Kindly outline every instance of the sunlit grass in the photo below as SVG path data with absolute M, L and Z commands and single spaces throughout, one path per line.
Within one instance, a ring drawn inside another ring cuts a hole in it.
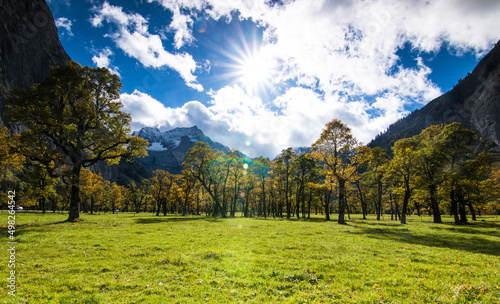
M 470 225 L 454 226 L 448 217 L 445 224 L 433 224 L 430 218 L 411 217 L 408 226 L 392 221 L 361 220 L 358 216 L 343 226 L 319 218 L 311 220 L 253 219 L 219 219 L 175 216 L 157 217 L 148 214 L 82 215 L 83 221 L 75 223 L 66 223 L 67 214 L 40 214 L 18 213 L 16 217 L 17 235 L 17 295 L 14 299 L 6 296 L 6 281 L 0 286 L 4 303 L 297 303 L 498 303 L 500 298 L 500 220 L 494 217 L 487 217 Z M 7 246 L 6 212 L 0 215 L 3 247 Z M 5 250 L 0 259 L 0 275 L 7 277 L 7 255 Z

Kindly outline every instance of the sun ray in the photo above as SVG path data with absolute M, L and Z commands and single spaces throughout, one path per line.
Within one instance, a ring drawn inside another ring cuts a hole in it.
M 262 89 L 270 86 L 272 82 L 271 75 L 272 75 L 272 71 L 270 62 L 263 56 L 258 52 L 254 52 L 254 53 L 246 55 L 241 61 L 236 69 L 238 76 L 238 81 L 244 86 L 248 93 L 255 93 Z
M 255 31 L 248 33 L 239 28 L 237 30 L 237 38 L 230 38 L 226 40 L 225 46 L 211 43 L 207 46 L 217 53 L 222 55 L 228 60 L 224 62 L 219 61 L 218 66 L 224 68 L 226 72 L 220 73 L 212 81 L 217 81 L 230 80 L 234 83 L 240 85 L 250 95 L 267 95 L 272 91 L 273 85 L 273 77 L 276 73 L 275 65 L 272 60 L 271 56 L 264 52 L 260 45 L 258 35 Z

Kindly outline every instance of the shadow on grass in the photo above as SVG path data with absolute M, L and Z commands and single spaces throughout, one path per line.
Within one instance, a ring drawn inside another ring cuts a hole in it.
M 158 217 L 138 218 L 134 220 L 136 224 L 153 224 L 157 223 L 178 222 L 187 222 L 203 220 L 209 222 L 220 222 L 221 220 L 220 218 L 206 217 L 162 217 L 160 216 Z
M 267 218 L 261 217 L 257 217 L 251 218 L 249 219 L 264 221 L 281 221 L 300 222 L 323 223 L 328 222 L 325 218 L 309 218 L 311 219 L 303 218 L 298 219 L 295 217 L 287 219 L 286 217 L 280 218 L 282 217 L 277 217 L 273 218 L 272 216 Z M 333 222 L 332 220 L 329 221 Z
M 489 236 L 500 237 L 500 225 L 496 223 L 490 222 L 483 222 L 477 221 L 475 222 L 470 222 L 466 224 L 458 225 L 451 223 L 444 223 L 437 226 L 433 227 L 433 229 L 452 232 L 469 234 L 474 235 L 482 235 L 486 233 L 479 228 L 495 229 L 492 231 L 487 232 Z
M 366 236 L 377 239 L 386 240 L 402 243 L 432 247 L 437 247 L 496 256 L 500 256 L 500 241 L 485 238 L 480 236 L 486 234 L 490 237 L 490 233 L 478 230 L 468 229 L 465 231 L 451 227 L 447 224 L 431 224 L 434 226 L 428 228 L 427 232 L 415 231 L 410 227 L 385 223 L 368 223 L 365 222 L 353 225 L 359 230 L 353 233 Z M 495 233 L 493 236 L 498 237 Z

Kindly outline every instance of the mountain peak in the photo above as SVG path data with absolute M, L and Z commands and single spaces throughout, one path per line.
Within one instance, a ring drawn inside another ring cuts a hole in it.
M 179 127 L 162 132 L 158 128 L 152 127 L 145 127 L 138 131 L 133 132 L 133 134 L 149 141 L 148 151 L 162 151 L 173 150 L 179 147 L 180 143 L 183 141 L 189 140 L 193 146 L 195 142 L 200 141 L 207 142 L 211 147 L 219 150 L 225 152 L 229 151 L 229 148 L 219 143 L 213 141 L 208 137 L 195 125 L 191 127 Z M 183 148 L 187 145 L 183 144 Z
M 161 132 L 158 128 L 150 127 L 145 127 L 138 131 L 135 131 L 133 134 L 149 141 L 149 145 L 148 149 L 149 155 L 143 158 L 137 158 L 136 160 L 146 171 L 151 172 L 155 170 L 166 170 L 174 174 L 180 174 L 183 168 L 181 163 L 184 161 L 185 153 L 198 141 L 206 142 L 213 148 L 225 153 L 229 152 L 229 148 L 219 143 L 212 141 L 209 137 L 205 136 L 201 130 L 196 126 L 190 127 L 180 127 Z

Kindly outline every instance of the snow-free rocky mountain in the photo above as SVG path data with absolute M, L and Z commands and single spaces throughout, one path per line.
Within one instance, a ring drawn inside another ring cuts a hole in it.
M 13 87 L 28 88 L 33 84 L 41 82 L 48 74 L 50 66 L 56 66 L 67 63 L 70 59 L 61 45 L 52 13 L 44 0 L 13 0 L 5 1 L 1 0 L 0 5 L 0 119 L 0 126 L 3 125 L 4 105 L 7 95 L 8 89 Z
M 368 146 L 372 147 L 379 146 L 388 149 L 399 139 L 416 135 L 429 126 L 444 123 L 459 122 L 469 129 L 475 131 L 492 145 L 496 153 L 500 152 L 500 42 L 497 42 L 496 46 L 483 58 L 473 70 L 450 91 L 431 101 L 427 105 L 404 118 L 391 125 L 386 132 L 376 137 Z
M 156 128 L 146 127 L 133 133 L 133 134 L 149 141 L 148 156 L 144 158 L 137 158 L 136 162 L 140 164 L 146 171 L 152 172 L 159 169 L 167 171 L 174 174 L 180 174 L 182 170 L 182 162 L 187 151 L 198 141 L 204 142 L 208 143 L 210 147 L 225 153 L 229 152 L 229 148 L 217 142 L 212 141 L 209 137 L 205 136 L 201 130 L 196 126 L 188 128 L 177 128 L 167 131 L 162 132 Z

